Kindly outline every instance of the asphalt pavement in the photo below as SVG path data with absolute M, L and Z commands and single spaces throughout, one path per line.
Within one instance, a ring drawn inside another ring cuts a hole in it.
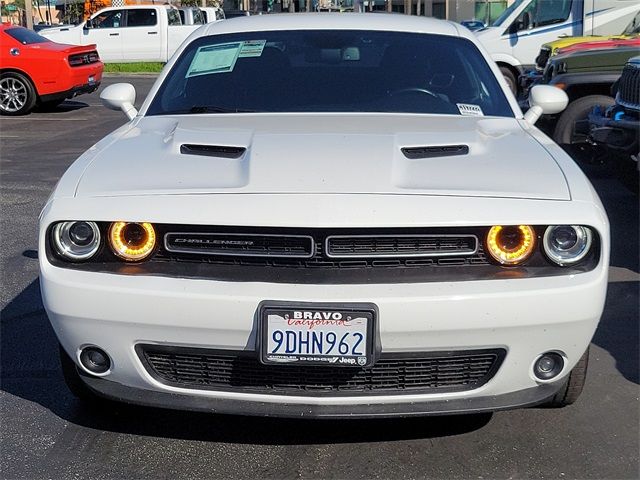
M 222 416 L 108 404 L 83 405 L 66 390 L 59 367 L 56 340 L 40 301 L 37 261 L 37 216 L 61 174 L 84 150 L 126 121 L 122 114 L 101 108 L 97 92 L 64 103 L 56 111 L 0 120 L 0 260 L 2 280 L 0 292 L 0 475 L 4 478 L 100 479 L 249 478 L 359 479 L 382 478 L 593 478 L 598 479 L 639 478 L 639 253 L 638 200 L 602 167 L 585 167 L 605 205 L 611 221 L 613 246 L 609 290 L 604 314 L 591 346 L 590 369 L 585 390 L 575 405 L 562 409 L 528 409 L 481 415 L 392 420 L 314 421 Z M 103 85 L 126 80 L 137 86 L 139 103 L 151 88 L 153 77 L 107 77 Z

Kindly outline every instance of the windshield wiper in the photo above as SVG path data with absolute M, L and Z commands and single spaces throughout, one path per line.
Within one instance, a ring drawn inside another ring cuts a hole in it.
M 194 106 L 187 112 L 190 113 L 196 114 L 209 113 L 255 113 L 255 110 L 241 109 L 207 105 L 209 106 Z

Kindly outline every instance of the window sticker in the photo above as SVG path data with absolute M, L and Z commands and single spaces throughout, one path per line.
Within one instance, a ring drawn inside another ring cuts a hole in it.
M 249 57 L 260 57 L 264 49 L 267 40 L 252 40 L 243 42 L 243 45 L 240 51 L 239 58 Z
M 466 116 L 485 116 L 480 106 L 471 104 L 464 104 L 458 103 L 456 104 L 461 115 Z
M 215 45 L 199 47 L 192 61 L 187 74 L 187 78 L 200 75 L 232 72 L 243 44 L 243 42 L 230 43 Z

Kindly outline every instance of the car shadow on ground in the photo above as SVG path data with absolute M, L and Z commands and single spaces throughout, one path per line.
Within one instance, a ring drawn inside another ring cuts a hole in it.
M 640 281 L 636 280 L 629 281 L 610 281 L 604 313 L 593 340 L 595 344 L 610 352 L 615 359 L 618 370 L 628 381 L 640 384 L 640 321 L 640 306 L 638 301 L 640 293 Z M 640 205 L 637 194 L 632 193 L 619 182 L 610 164 L 600 165 L 591 165 L 577 162 L 591 180 L 603 203 L 611 225 L 611 250 L 610 265 L 628 272 L 632 275 L 640 273 L 640 260 L 638 254 L 640 250 L 640 232 L 637 227 L 640 216 Z
M 35 108 L 34 112 L 41 113 L 45 113 L 56 114 L 65 113 L 85 108 L 91 106 L 84 102 L 75 101 L 71 100 L 67 100 L 54 107 L 43 107 L 39 106 Z
M 396 419 L 360 420 L 318 420 L 231 416 L 168 410 L 127 405 L 106 401 L 98 401 L 94 404 L 84 403 L 74 398 L 64 384 L 57 354 L 57 340 L 45 314 L 40 298 L 39 283 L 37 279 L 3 309 L 0 315 L 0 370 L 2 374 L 1 390 L 5 392 L 39 404 L 61 418 L 78 426 L 121 433 L 182 439 L 236 443 L 275 445 L 334 443 L 380 442 L 453 436 L 475 431 L 487 425 L 493 416 L 489 413 L 483 414 Z M 33 251 L 25 252 L 32 256 Z

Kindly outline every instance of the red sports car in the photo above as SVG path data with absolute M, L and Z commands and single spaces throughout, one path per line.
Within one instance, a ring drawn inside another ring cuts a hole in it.
M 69 98 L 84 93 L 91 93 L 97 89 L 101 80 L 104 65 L 100 60 L 95 45 L 75 46 L 55 43 L 23 27 L 2 23 L 0 27 L 0 115 L 20 115 L 29 113 L 35 106 L 50 108 Z

